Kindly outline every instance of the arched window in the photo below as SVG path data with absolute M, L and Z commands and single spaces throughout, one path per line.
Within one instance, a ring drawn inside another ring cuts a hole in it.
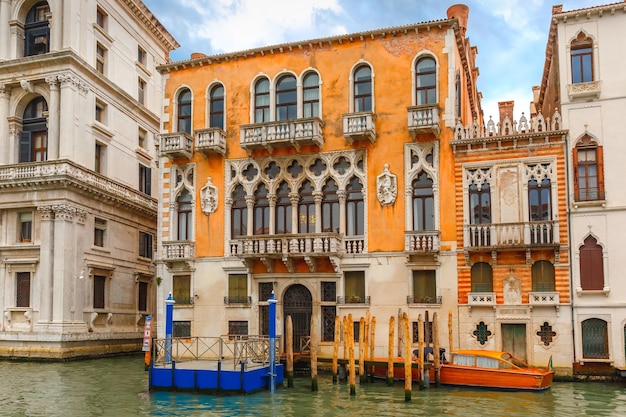
M 299 190 L 300 200 L 298 207 L 298 233 L 315 233 L 315 204 L 313 194 L 313 188 L 309 180 L 305 180 Z
M 572 84 L 590 82 L 594 80 L 593 63 L 593 43 L 592 39 L 587 37 L 583 32 L 580 32 L 575 40 L 572 41 L 570 45 L 571 60 Z
M 576 145 L 573 151 L 574 173 L 574 192 L 576 201 L 583 201 L 604 200 L 603 156 L 603 147 L 598 145 L 589 135 L 585 135 Z
M 322 198 L 322 232 L 339 232 L 339 201 L 337 193 L 338 188 L 336 182 L 330 178 L 322 188 L 323 197 Z
M 307 118 L 310 117 L 320 117 L 319 108 L 320 93 L 319 82 L 319 77 L 317 73 L 313 72 L 310 72 L 305 75 L 303 82 L 303 117 Z
M 43 54 L 49 52 L 50 35 L 48 18 L 49 18 L 50 9 L 47 1 L 42 1 L 35 4 L 29 11 L 26 17 L 26 21 L 24 27 L 24 36 L 25 40 L 24 49 L 24 56 L 29 56 Z
M 253 223 L 253 235 L 260 235 L 269 234 L 269 219 L 270 211 L 267 188 L 264 184 L 260 184 L 254 194 L 255 199 Z
M 24 111 L 22 121 L 23 129 L 20 133 L 19 150 L 19 162 L 35 162 L 47 160 L 47 126 L 45 114 L 48 110 L 46 100 L 42 97 L 37 97 L 29 102 Z
M 493 276 L 492 267 L 487 263 L 483 262 L 479 262 L 471 266 L 471 292 L 493 292 Z
M 178 228 L 178 240 L 191 240 L 191 233 L 193 221 L 192 216 L 192 195 L 186 189 L 181 192 L 176 201 L 177 203 L 177 210 L 178 220 L 177 224 Z
M 413 231 L 428 230 L 434 230 L 434 203 L 433 180 L 429 178 L 426 172 L 422 171 L 416 179 L 412 183 L 412 195 Z
M 296 119 L 297 115 L 297 91 L 296 78 L 291 75 L 285 75 L 279 79 L 276 88 L 276 120 L 279 121 Z
M 210 127 L 218 128 L 224 130 L 224 87 L 221 85 L 217 85 L 212 87 L 210 91 Z
M 608 331 L 606 321 L 595 318 L 584 320 L 581 324 L 582 330 L 583 358 L 594 359 L 609 359 L 608 338 Z
M 254 112 L 255 110 L 254 122 L 259 123 L 270 122 L 270 103 L 269 80 L 265 78 L 262 78 L 257 81 L 255 85 Z
M 231 219 L 231 238 L 247 235 L 247 212 L 246 195 L 242 185 L 237 185 L 232 194 Z
M 290 193 L 290 189 L 287 183 L 283 181 L 279 186 L 276 193 L 275 222 L 275 234 L 288 234 L 292 232 L 292 213 L 291 200 L 289 195 Z
M 178 98 L 178 102 L 177 106 L 178 112 L 178 132 L 185 132 L 189 134 L 191 133 L 191 118 L 192 98 L 191 91 L 187 88 L 180 90 Z
M 372 111 L 372 79 L 371 68 L 365 64 L 357 68 L 354 73 L 354 80 L 353 84 L 354 92 L 354 112 Z
M 347 193 L 346 204 L 346 225 L 347 227 L 346 234 L 350 236 L 360 235 L 364 235 L 364 201 L 362 191 L 363 187 L 358 178 L 353 176 L 346 188 Z
M 531 274 L 532 276 L 532 292 L 555 292 L 555 270 L 554 266 L 551 262 L 544 260 L 535 262 L 532 266 Z
M 489 183 L 485 182 L 479 187 L 474 181 L 469 188 L 470 224 L 491 224 L 490 192 L 490 188 Z
M 551 204 L 551 182 L 549 178 L 544 177 L 539 184 L 536 179 L 532 178 L 528 183 L 529 203 L 529 217 L 530 221 L 537 221 L 552 220 Z
M 437 102 L 436 91 L 436 67 L 435 60 L 429 56 L 418 60 L 416 64 L 416 68 L 415 72 L 416 76 L 416 80 L 415 84 L 416 90 L 416 104 L 419 105 L 432 104 Z
M 580 269 L 580 276 L 581 286 L 583 290 L 603 290 L 604 286 L 603 248 L 598 244 L 596 239 L 592 236 L 588 236 L 584 241 L 583 245 L 579 247 Z

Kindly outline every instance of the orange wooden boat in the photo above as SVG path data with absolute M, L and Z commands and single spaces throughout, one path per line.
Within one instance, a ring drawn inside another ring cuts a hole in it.
M 379 365 L 372 366 L 372 373 L 375 378 L 387 379 L 388 375 L 387 364 L 388 366 L 388 358 L 375 358 L 371 361 L 366 361 L 366 363 L 374 363 Z M 404 380 L 405 376 L 404 362 L 404 358 L 397 357 L 392 359 L 394 363 L 393 380 Z M 416 382 L 420 380 L 419 375 L 419 361 L 416 359 L 412 359 L 412 381 Z M 427 368 L 432 365 L 426 362 L 425 367 Z
M 460 350 L 451 353 L 450 360 L 441 364 L 439 375 L 441 384 L 462 386 L 479 387 L 513 390 L 529 390 L 538 391 L 550 388 L 555 373 L 551 368 L 551 359 L 546 370 L 533 367 L 514 357 L 509 352 L 482 350 Z M 429 373 L 430 381 L 434 382 L 435 378 L 434 369 L 430 368 Z

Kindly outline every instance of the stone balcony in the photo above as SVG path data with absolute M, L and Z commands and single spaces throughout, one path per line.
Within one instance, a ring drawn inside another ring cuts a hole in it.
M 558 306 L 560 303 L 559 292 L 529 292 L 529 304 L 536 306 Z
M 185 132 L 174 132 L 176 133 L 161 134 L 160 149 L 161 155 L 173 159 L 180 157 L 184 157 L 191 160 L 193 153 L 193 138 Z
M 438 253 L 440 249 L 440 233 L 437 229 L 432 231 L 405 231 L 405 252 L 408 254 L 419 254 Z
M 473 292 L 468 294 L 468 306 L 496 306 L 496 294 L 493 292 Z
M 208 157 L 211 154 L 221 154 L 223 157 L 226 153 L 226 134 L 222 129 L 216 128 L 209 128 L 205 129 L 194 131 L 195 146 L 195 150 L 203 154 Z
M 408 129 L 414 139 L 419 134 L 432 134 L 438 137 L 440 132 L 439 117 L 439 109 L 437 104 L 429 104 L 431 105 L 426 105 L 407 107 L 408 113 Z
M 172 264 L 179 262 L 189 263 L 195 260 L 195 242 L 191 241 L 164 241 L 162 244 L 162 260 L 171 265 Z
M 377 138 L 375 122 L 377 116 L 372 112 L 361 112 L 357 113 L 343 114 L 343 134 L 347 141 L 352 145 L 354 141 L 363 140 L 369 140 L 370 143 L 374 143 Z
M 364 249 L 364 238 L 352 238 L 344 241 L 339 233 L 328 233 L 296 234 L 262 235 L 239 237 L 229 242 L 229 255 L 238 257 L 248 263 L 257 260 L 263 262 L 268 272 L 272 272 L 274 261 L 279 260 L 285 263 L 289 271 L 293 271 L 295 260 L 304 260 L 312 273 L 316 271 L 316 261 L 321 258 L 327 258 L 338 271 L 340 258 L 347 254 L 354 253 L 362 253 Z
M 592 82 L 587 82 L 571 84 L 567 85 L 568 93 L 570 100 L 580 99 L 599 98 L 601 91 L 601 81 L 590 81 Z
M 549 247 L 557 247 L 560 245 L 559 232 L 559 221 L 535 221 L 531 222 L 505 223 L 464 225 L 464 244 L 465 248 L 484 248 L 495 249 L 508 247 L 512 248 Z
M 299 119 L 242 125 L 240 126 L 240 145 L 244 149 L 251 155 L 252 151 L 256 149 L 265 149 L 272 153 L 273 149 L 279 147 L 293 147 L 299 151 L 302 145 L 316 145 L 321 149 L 324 143 L 324 139 L 322 130 L 323 124 L 322 120 L 318 118 L 301 118 Z

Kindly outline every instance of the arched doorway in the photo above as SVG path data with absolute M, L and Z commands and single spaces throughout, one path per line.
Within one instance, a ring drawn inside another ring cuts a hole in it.
M 295 284 L 286 289 L 283 300 L 284 323 L 286 323 L 286 317 L 291 315 L 293 330 L 293 352 L 300 352 L 300 341 L 301 337 L 308 337 L 310 334 L 310 324 L 312 313 L 312 296 L 310 292 L 304 285 L 299 284 Z M 286 330 L 283 334 L 286 334 Z

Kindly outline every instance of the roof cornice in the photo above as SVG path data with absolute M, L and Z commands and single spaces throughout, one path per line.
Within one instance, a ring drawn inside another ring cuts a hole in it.
M 572 10 L 570 11 L 558 11 L 553 10 L 552 20 L 561 20 L 566 21 L 571 18 L 589 18 L 593 15 L 597 15 L 601 17 L 606 13 L 614 14 L 619 11 L 626 12 L 626 1 L 614 3 Z
M 128 7 L 134 14 L 136 18 L 144 24 L 169 52 L 180 47 L 180 45 L 176 40 L 145 5 L 141 0 L 118 0 Z

